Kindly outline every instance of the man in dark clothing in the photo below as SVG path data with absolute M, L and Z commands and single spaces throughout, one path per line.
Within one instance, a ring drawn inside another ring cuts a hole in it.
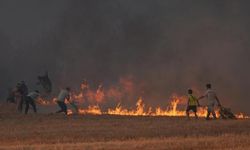
M 18 104 L 18 111 L 21 112 L 22 112 L 23 104 L 28 93 L 28 88 L 25 83 L 26 82 L 22 81 L 21 82 L 17 84 L 17 91 L 21 96 L 20 100 Z
M 33 108 L 35 114 L 37 111 L 36 107 L 35 100 L 38 100 L 36 99 L 40 96 L 39 91 L 36 90 L 36 91 L 30 93 L 26 96 L 25 101 L 26 103 L 25 114 L 27 114 L 29 109 L 29 105 L 31 105 Z

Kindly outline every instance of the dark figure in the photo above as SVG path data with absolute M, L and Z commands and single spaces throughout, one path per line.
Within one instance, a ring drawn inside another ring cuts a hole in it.
M 65 89 L 61 90 L 61 91 L 58 96 L 57 101 L 58 106 L 61 108 L 60 110 L 55 113 L 59 113 L 64 112 L 67 116 L 67 105 L 65 104 L 65 100 L 69 101 L 70 99 L 70 88 L 68 87 Z
M 36 91 L 29 93 L 26 97 L 25 101 L 26 103 L 25 114 L 27 114 L 29 109 L 29 105 L 31 105 L 33 108 L 34 113 L 38 112 L 37 111 L 36 107 L 35 100 L 40 96 L 39 91 L 36 90 Z
M 7 100 L 6 98 L 7 103 L 16 103 L 15 92 L 17 91 L 13 90 L 15 89 L 9 88 L 8 93 Z
M 81 84 L 80 86 L 82 98 L 82 100 L 84 103 L 83 102 L 83 107 L 88 107 L 90 104 L 90 99 L 89 98 L 90 94 L 89 96 L 90 93 L 89 84 L 87 80 L 85 79 L 84 79 Z
M 30 104 L 33 108 L 35 114 L 37 112 L 36 107 L 35 100 L 37 100 L 40 95 L 39 91 L 36 90 L 36 91 L 30 93 L 26 96 L 25 101 L 26 106 L 25 109 L 25 114 L 27 114 L 29 110 L 29 106 Z
M 199 104 L 198 99 L 194 96 L 192 95 L 193 93 L 192 89 L 189 89 L 188 92 L 188 100 L 186 112 L 187 117 L 189 118 L 189 112 L 191 109 L 194 113 L 197 120 L 198 119 L 197 112 L 197 106 L 199 106 Z
M 24 101 L 25 103 L 25 99 L 28 93 L 28 88 L 25 83 L 26 82 L 22 81 L 21 82 L 17 84 L 17 91 L 20 95 L 20 97 L 21 95 L 20 100 L 18 104 L 18 111 L 21 112 L 22 112 L 23 106 Z
M 230 108 L 221 107 L 219 111 L 220 115 L 221 118 L 224 119 L 236 119 L 236 117 L 233 112 L 232 112 Z
M 38 76 L 38 80 L 39 80 L 38 84 L 40 84 L 44 89 L 47 94 L 50 94 L 52 91 L 52 83 L 48 75 L 48 72 L 46 72 L 44 76 Z

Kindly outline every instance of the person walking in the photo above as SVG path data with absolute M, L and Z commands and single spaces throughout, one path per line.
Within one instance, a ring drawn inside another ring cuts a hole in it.
M 193 93 L 192 89 L 189 89 L 188 92 L 188 101 L 187 105 L 186 114 L 189 120 L 189 112 L 192 110 L 194 112 L 196 120 L 197 118 L 198 120 L 197 109 L 198 105 L 199 107 L 199 102 L 197 98 L 194 96 L 193 97 Z
M 218 106 L 221 107 L 221 104 L 217 96 L 215 91 L 211 89 L 213 88 L 212 87 L 211 84 L 207 84 L 206 86 L 207 90 L 204 95 L 198 98 L 198 100 L 205 98 L 206 98 L 208 102 L 207 107 L 207 113 L 206 120 L 209 120 L 210 118 L 210 114 L 212 113 L 213 118 L 216 119 L 217 119 L 216 114 L 214 109 L 215 109 L 216 102 Z

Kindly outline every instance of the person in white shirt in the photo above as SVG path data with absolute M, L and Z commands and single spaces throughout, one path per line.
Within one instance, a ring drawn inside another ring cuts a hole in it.
M 28 93 L 28 94 L 25 99 L 26 106 L 25 110 L 25 114 L 27 114 L 29 109 L 29 105 L 31 105 L 33 108 L 35 114 L 37 111 L 35 102 L 38 98 L 40 95 L 39 91 L 36 90 L 36 91 Z
M 216 119 L 216 114 L 214 110 L 214 108 L 217 102 L 217 104 L 220 108 L 221 106 L 220 102 L 217 96 L 215 91 L 210 88 L 212 87 L 211 84 L 207 84 L 206 86 L 207 90 L 204 95 L 197 99 L 199 100 L 205 98 L 206 98 L 208 102 L 207 107 L 207 114 L 206 119 L 209 120 L 210 118 L 210 114 L 212 113 L 214 119 Z
M 64 112 L 67 116 L 67 105 L 65 104 L 65 100 L 68 100 L 69 102 L 70 98 L 70 88 L 68 87 L 65 89 L 61 90 L 57 98 L 57 103 L 58 105 L 61 109 L 55 113 L 59 113 Z

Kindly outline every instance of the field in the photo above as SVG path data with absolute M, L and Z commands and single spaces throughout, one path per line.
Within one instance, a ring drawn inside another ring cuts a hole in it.
M 100 116 L 88 115 L 79 115 L 65 116 L 61 114 L 54 115 L 42 114 L 33 115 L 35 114 L 24 115 L 11 113 L 6 113 L 2 110 L 0 113 L 0 149 L 46 150 L 77 149 L 81 150 L 86 149 L 103 150 L 107 149 L 114 150 L 120 149 L 127 150 L 139 149 L 140 150 L 149 149 L 153 150 L 158 149 L 210 149 L 231 149 L 233 150 L 250 149 L 250 119 L 240 120 L 215 120 L 207 121 L 202 118 L 198 120 L 193 119 L 189 120 L 182 117 L 141 117 L 119 116 L 114 116 L 104 115 Z

